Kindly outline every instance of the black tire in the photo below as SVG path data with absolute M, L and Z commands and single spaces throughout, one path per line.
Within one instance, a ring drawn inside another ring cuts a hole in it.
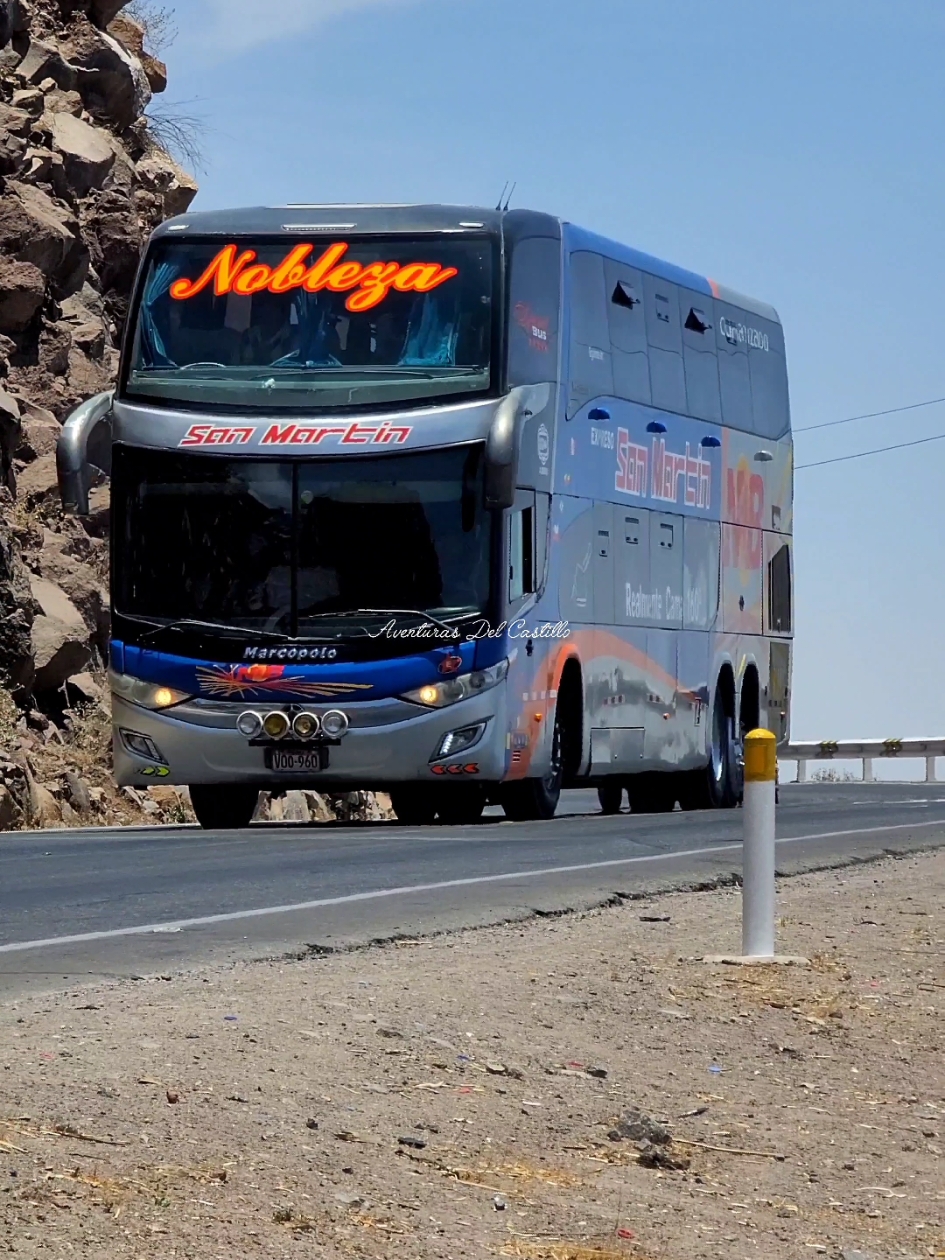
M 418 785 L 405 785 L 391 790 L 390 794 L 392 807 L 400 823 L 404 825 L 428 825 L 434 822 L 437 809 L 437 796 L 432 786 Z
M 709 773 L 707 768 L 694 771 L 686 772 L 680 776 L 682 782 L 679 794 L 680 807 L 685 811 L 702 810 L 713 808 L 713 804 L 710 794 L 708 781 Z
M 480 820 L 486 801 L 484 789 L 477 785 L 458 785 L 444 788 L 437 805 L 437 819 L 445 825 L 472 825 Z
M 258 803 L 259 789 L 243 785 L 232 784 L 228 785 L 195 785 L 190 787 L 190 797 L 194 812 L 201 827 L 210 830 L 230 830 L 248 827 Z
M 552 819 L 555 814 L 560 796 L 563 778 L 562 733 L 559 715 L 560 703 L 556 710 L 552 742 L 551 766 L 548 774 L 540 779 L 526 779 L 508 784 L 502 789 L 501 802 L 506 816 L 512 821 L 535 821 Z
M 604 815 L 615 815 L 620 813 L 623 799 L 624 785 L 622 780 L 615 778 L 608 778 L 598 786 L 597 792 L 601 810 Z
M 713 706 L 710 757 L 706 770 L 706 786 L 709 805 L 714 808 L 731 808 L 736 806 L 741 796 L 740 783 L 740 774 L 735 746 L 732 720 L 726 713 L 721 689 L 717 687 Z
M 677 795 L 676 774 L 669 772 L 637 775 L 632 779 L 629 791 L 631 809 L 632 813 L 659 813 L 672 812 L 675 806 Z

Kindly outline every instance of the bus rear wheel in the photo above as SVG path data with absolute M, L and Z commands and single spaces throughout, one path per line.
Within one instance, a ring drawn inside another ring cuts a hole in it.
M 623 799 L 624 785 L 622 780 L 617 778 L 608 778 L 598 786 L 597 792 L 601 810 L 604 815 L 615 815 L 620 813 Z
M 733 728 L 733 720 L 727 713 L 721 687 L 717 687 L 713 706 L 710 757 L 706 772 L 706 789 L 707 805 L 716 808 L 731 808 L 737 805 L 740 796 L 739 771 Z
M 258 803 L 259 792 L 257 788 L 236 784 L 221 785 L 192 785 L 189 790 L 192 806 L 197 819 L 202 828 L 209 830 L 231 830 L 248 827 Z
M 673 812 L 678 795 L 676 779 L 677 775 L 672 772 L 654 773 L 634 775 L 629 792 L 632 813 L 656 813 Z

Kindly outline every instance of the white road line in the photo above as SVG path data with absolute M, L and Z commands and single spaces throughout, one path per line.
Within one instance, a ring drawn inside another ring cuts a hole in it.
M 27 941 L 0 945 L 0 954 L 61 946 L 68 946 L 124 937 L 176 931 L 274 915 L 291 913 L 408 895 L 549 876 L 621 867 L 679 858 L 689 858 L 741 850 L 741 841 L 689 850 L 639 855 L 631 857 L 462 878 L 374 890 L 283 905 L 222 913 L 173 921 Z M 945 827 L 945 819 L 784 837 L 777 840 L 779 845 L 805 841 L 814 841 L 934 826 Z

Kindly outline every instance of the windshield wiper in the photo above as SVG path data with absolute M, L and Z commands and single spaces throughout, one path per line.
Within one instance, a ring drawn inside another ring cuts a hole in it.
M 151 627 L 150 632 L 142 637 L 145 642 L 163 631 L 170 630 L 199 629 L 238 635 L 238 636 L 269 640 L 273 639 L 283 642 L 292 642 L 291 636 L 282 632 L 261 630 L 257 628 L 251 628 L 187 618 L 183 618 L 165 622 L 161 622 L 131 614 L 119 613 L 119 616 L 141 625 Z
M 312 614 L 300 614 L 300 620 L 308 620 L 338 618 L 351 618 L 361 616 L 386 616 L 390 617 L 405 616 L 415 617 L 427 621 L 459 638 L 459 632 L 457 626 L 449 624 L 428 613 L 415 609 L 395 608 L 397 609 L 357 608 L 343 611 L 329 611 Z

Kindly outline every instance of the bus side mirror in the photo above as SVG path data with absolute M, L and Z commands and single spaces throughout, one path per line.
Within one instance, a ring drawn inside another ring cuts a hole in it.
M 541 412 L 548 403 L 551 393 L 549 385 L 516 387 L 498 403 L 488 434 L 486 445 L 485 490 L 484 496 L 486 509 L 506 509 L 513 506 L 517 487 L 519 454 L 522 427 L 528 418 Z
M 57 444 L 56 459 L 61 502 L 66 514 L 82 516 L 88 515 L 92 468 L 108 476 L 111 471 L 111 414 L 113 391 L 97 395 L 79 406 L 66 420 Z

